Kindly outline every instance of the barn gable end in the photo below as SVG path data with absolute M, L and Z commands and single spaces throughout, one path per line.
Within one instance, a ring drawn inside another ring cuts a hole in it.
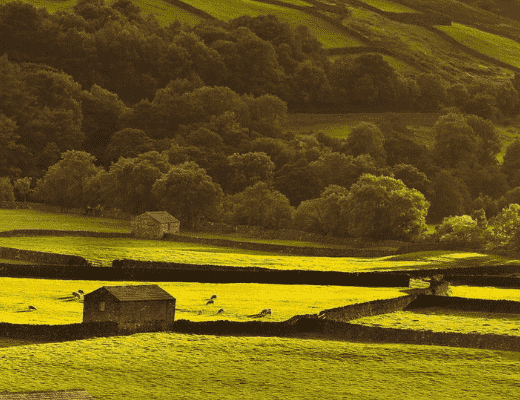
M 137 237 L 149 239 L 162 239 L 166 233 L 178 233 L 180 228 L 180 221 L 175 218 L 165 211 L 158 211 L 156 212 L 146 212 L 134 218 L 131 224 L 132 233 Z
M 157 285 L 129 285 L 127 286 L 105 286 L 84 295 L 84 303 L 83 322 L 97 322 L 108 321 L 119 322 L 119 333 L 126 333 L 160 331 L 171 329 L 174 323 L 176 299 Z

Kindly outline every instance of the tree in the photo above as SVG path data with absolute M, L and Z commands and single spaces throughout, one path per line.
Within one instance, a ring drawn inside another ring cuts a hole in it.
M 235 193 L 242 191 L 248 186 L 252 186 L 261 181 L 268 183 L 270 185 L 272 182 L 275 166 L 268 155 L 262 152 L 248 152 L 250 153 L 241 154 L 235 153 L 228 157 L 228 163 L 231 170 L 229 187 L 230 186 L 232 192 Z
M 425 220 L 429 205 L 422 194 L 416 190 L 407 188 L 401 181 L 388 177 L 365 174 L 351 187 L 347 200 L 349 231 L 352 236 L 382 240 L 386 239 L 409 240 L 415 240 L 421 237 L 427 230 Z
M 483 233 L 483 230 L 475 219 L 468 215 L 461 215 L 459 216 L 453 216 L 444 218 L 440 225 L 436 226 L 436 236 L 438 236 L 440 242 L 456 243 L 465 244 L 471 243 L 475 244 L 481 241 Z
M 447 94 L 441 77 L 437 74 L 431 74 L 423 73 L 417 76 L 416 81 L 420 94 L 418 101 L 418 107 L 420 111 L 438 111 L 447 100 Z
M 431 197 L 432 193 L 432 184 L 425 174 L 421 172 L 415 167 L 411 165 L 405 164 L 397 164 L 392 167 L 392 171 L 395 179 L 401 180 L 406 186 L 410 188 L 415 189 L 422 193 L 427 199 Z
M 380 129 L 372 123 L 363 122 L 353 128 L 347 138 L 346 145 L 348 153 L 354 156 L 354 157 L 365 154 L 369 154 L 377 163 L 383 166 L 386 155 L 383 144 L 384 138 Z
M 301 158 L 292 163 L 284 165 L 280 170 L 276 172 L 274 180 L 274 188 L 282 193 L 289 199 L 292 206 L 298 206 L 302 201 L 317 198 L 320 193 L 320 187 L 321 185 L 314 169 L 309 166 L 309 162 L 304 158 Z
M 181 221 L 181 225 L 189 229 L 197 227 L 201 220 L 206 219 L 214 219 L 218 218 L 223 197 L 223 193 L 221 187 L 213 181 L 206 171 L 193 162 L 187 162 L 182 164 L 174 166 L 155 183 L 152 190 L 152 194 L 162 208 L 170 213 Z
M 484 166 L 493 165 L 497 165 L 497 156 L 501 149 L 501 142 L 495 127 L 492 122 L 475 115 L 469 115 L 465 118 L 467 123 L 471 128 L 477 137 L 478 139 L 478 152 L 477 154 L 479 163 Z
M 505 248 L 512 248 L 517 251 L 520 247 L 520 234 L 519 230 L 520 224 L 520 205 L 515 203 L 514 203 L 505 208 L 494 218 L 490 222 L 492 234 L 493 246 Z
M 45 202 L 63 207 L 86 207 L 88 195 L 86 192 L 86 188 L 90 179 L 98 173 L 99 169 L 94 165 L 95 157 L 83 151 L 77 151 L 71 150 L 62 153 L 61 160 L 49 168 L 43 179 L 39 180 L 35 192 L 37 197 Z
M 25 149 L 25 147 L 18 144 L 19 135 L 17 133 L 17 124 L 9 118 L 0 112 L 0 174 L 7 176 L 14 176 L 20 172 L 19 161 Z
M 131 158 L 136 157 L 140 154 L 155 150 L 154 141 L 149 138 L 144 131 L 138 129 L 126 128 L 114 133 L 109 142 L 105 154 L 105 160 L 106 164 L 112 161 L 116 161 L 121 157 Z
M 15 181 L 14 184 L 14 188 L 18 194 L 18 198 L 25 202 L 26 201 L 28 196 L 31 192 L 31 184 L 32 178 L 28 177 L 23 177 L 25 178 L 20 178 Z
M 461 215 L 468 211 L 468 205 L 470 198 L 468 190 L 464 182 L 460 179 L 456 177 L 448 170 L 442 170 L 437 173 L 432 182 L 433 190 L 433 195 L 431 199 L 431 207 L 428 216 L 429 220 L 435 222 L 439 222 L 445 217 L 450 216 Z
M 310 167 L 319 181 L 319 191 L 323 190 L 330 185 L 336 185 L 348 188 L 357 181 L 360 176 L 365 173 L 376 173 L 377 171 L 374 161 L 370 155 L 360 155 L 355 157 L 337 152 L 324 153 L 317 161 L 310 163 Z
M 464 162 L 471 166 L 476 162 L 479 146 L 478 139 L 473 130 L 468 124 L 463 115 L 451 113 L 440 117 L 435 124 L 436 137 L 435 137 L 434 152 L 440 163 L 451 168 L 456 168 L 460 162 Z
M 515 187 L 520 186 L 520 140 L 517 139 L 507 147 L 503 158 L 503 162 L 501 168 L 502 172 L 507 176 L 507 179 L 511 187 Z
M 310 200 L 303 201 L 298 207 L 294 215 L 293 221 L 293 225 L 295 229 L 324 235 L 329 234 L 335 236 L 346 236 L 348 227 L 348 218 L 347 213 L 348 205 L 347 201 L 348 195 L 348 190 L 340 186 L 330 185 L 324 191 L 319 198 Z
M 117 162 L 112 164 L 107 175 L 102 178 L 100 184 L 102 188 L 103 196 L 103 202 L 107 205 L 118 208 L 125 212 L 133 214 L 137 214 L 155 209 L 157 204 L 155 200 L 151 195 L 152 188 L 158 179 L 159 179 L 172 168 L 168 161 L 168 155 L 153 151 L 141 154 L 134 158 L 129 158 L 121 157 Z
M 13 186 L 10 179 L 7 177 L 4 177 L 0 178 L 0 201 L 7 202 L 11 202 L 15 201 L 14 190 Z
M 248 187 L 243 191 L 227 198 L 226 203 L 228 218 L 235 224 L 239 225 L 260 226 L 270 229 L 279 229 L 290 225 L 292 218 L 293 209 L 290 205 L 289 200 L 281 193 L 270 188 L 268 184 L 264 182 L 259 182 L 252 186 Z

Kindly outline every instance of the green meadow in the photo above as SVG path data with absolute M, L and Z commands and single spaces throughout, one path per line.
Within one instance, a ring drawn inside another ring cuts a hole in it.
M 0 231 L 6 231 L 18 229 L 48 229 L 59 230 L 82 231 L 115 232 L 130 232 L 130 221 L 96 217 L 77 215 L 49 213 L 33 210 L 5 210 L 0 210 Z
M 252 316 L 267 308 L 272 309 L 272 314 L 261 319 L 265 321 L 284 321 L 296 315 L 318 314 L 321 310 L 374 300 L 394 298 L 405 295 L 399 288 L 377 288 L 299 285 L 241 284 L 227 284 L 176 282 L 150 282 L 158 285 L 177 299 L 175 320 L 186 319 L 194 321 L 219 320 L 247 321 L 252 320 Z M 45 324 L 56 325 L 82 322 L 83 303 L 72 296 L 72 292 L 82 289 L 86 294 L 102 286 L 136 285 L 147 284 L 146 282 L 125 282 L 7 278 L 0 278 L 0 322 L 26 324 Z M 206 304 L 212 295 L 218 295 L 213 304 Z M 36 311 L 28 311 L 28 305 L 36 306 Z M 224 309 L 224 313 L 216 314 L 220 309 Z
M 168 3 L 162 0 L 131 0 L 141 8 L 142 13 L 146 15 L 150 14 L 154 14 L 157 20 L 161 25 L 166 26 L 175 20 L 179 20 L 190 25 L 194 25 L 204 20 L 203 18 Z M 76 4 L 76 0 L 55 1 L 47 0 L 22 0 L 25 2 L 32 4 L 37 7 L 46 8 L 49 12 L 64 11 L 72 11 L 73 6 Z M 115 0 L 105 0 L 105 4 L 109 6 L 115 2 Z M 0 4 L 14 1 L 12 0 L 0 0 Z
M 223 20 L 230 20 L 244 15 L 248 15 L 253 17 L 270 14 L 276 14 L 278 18 L 287 22 L 295 26 L 303 25 L 322 42 L 324 48 L 346 47 L 353 46 L 361 46 L 363 43 L 324 20 L 301 11 L 274 5 L 262 3 L 250 0 L 228 0 L 214 1 L 210 2 L 205 0 L 185 0 L 185 2 L 212 15 L 217 18 Z
M 268 337 L 231 337 L 175 334 L 171 333 L 152 333 L 127 336 L 13 347 L 0 349 L 0 359 L 3 367 L 0 391 L 26 391 L 83 388 L 96 398 L 107 400 L 140 400 L 144 399 L 169 400 L 174 398 L 191 399 L 380 399 L 445 399 L 449 398 L 472 399 L 514 399 L 518 394 L 520 353 L 431 346 L 416 346 L 392 344 L 371 344 L 316 340 Z
M 520 43 L 510 39 L 497 35 L 485 32 L 468 26 L 457 23 L 454 23 L 450 26 L 437 26 L 436 28 L 446 33 L 461 43 L 481 53 L 492 57 L 496 59 L 520 68 Z
M 409 7 L 391 1 L 381 0 L 361 0 L 365 3 L 372 6 L 377 8 L 383 11 L 391 12 L 406 13 L 412 13 L 417 11 Z
M 478 299 L 493 300 L 499 300 L 520 301 L 520 289 L 511 289 L 492 287 L 485 287 L 463 286 L 450 286 L 451 296 L 457 297 L 472 298 Z
M 187 243 L 151 240 L 80 237 L 16 237 L 0 238 L 0 246 L 21 249 L 79 256 L 99 261 L 108 267 L 114 259 L 125 259 L 172 262 L 205 265 L 219 265 L 241 267 L 259 267 L 290 270 L 298 269 L 313 270 L 350 272 L 393 271 L 407 269 L 425 269 L 439 267 L 472 265 L 485 263 L 506 262 L 503 259 L 478 253 L 438 251 L 437 252 L 417 253 L 410 255 L 372 258 L 364 257 L 325 257 L 291 256 L 274 253 L 260 252 Z
M 427 308 L 423 309 L 415 309 L 412 311 L 401 311 L 369 317 L 361 318 L 351 322 L 357 324 L 389 328 L 423 330 L 430 330 L 436 332 L 446 332 L 490 334 L 516 336 L 520 336 L 520 315 L 515 314 L 488 313 L 453 310 L 449 310 L 441 308 Z

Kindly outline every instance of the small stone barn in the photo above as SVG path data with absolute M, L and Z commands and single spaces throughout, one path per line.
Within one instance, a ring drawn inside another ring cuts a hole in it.
M 180 228 L 180 221 L 165 211 L 158 211 L 156 212 L 146 212 L 134 218 L 134 219 L 131 223 L 131 228 L 132 232 L 136 237 L 150 239 L 162 239 L 166 233 L 178 233 Z
M 176 299 L 157 285 L 128 285 L 126 286 L 104 286 L 84 295 L 83 322 L 98 322 L 111 321 L 119 323 L 119 333 L 128 333 L 162 331 L 172 329 L 175 315 Z
M 78 389 L 73 389 L 71 390 L 47 391 L 19 392 L 7 393 L 0 392 L 0 400 L 95 400 L 86 390 Z

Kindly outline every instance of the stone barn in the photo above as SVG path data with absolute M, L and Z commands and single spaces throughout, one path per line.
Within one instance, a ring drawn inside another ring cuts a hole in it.
M 176 303 L 176 299 L 157 285 L 129 285 L 125 286 L 104 286 L 84 295 L 83 322 L 92 322 L 111 321 L 119 323 L 119 333 L 149 332 L 169 330 L 173 327 Z
M 132 232 L 136 237 L 150 239 L 162 239 L 166 233 L 178 233 L 180 228 L 180 221 L 165 211 L 158 211 L 156 212 L 146 212 L 134 218 L 134 219 L 131 223 L 131 228 Z

